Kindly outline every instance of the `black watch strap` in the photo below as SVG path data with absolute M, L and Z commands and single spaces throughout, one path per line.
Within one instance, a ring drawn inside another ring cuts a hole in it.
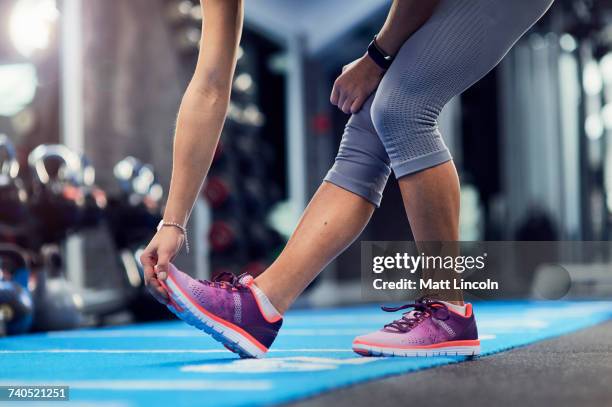
M 385 54 L 378 46 L 376 42 L 376 35 L 369 45 L 367 51 L 370 57 L 381 69 L 386 70 L 390 67 L 393 61 L 393 57 Z

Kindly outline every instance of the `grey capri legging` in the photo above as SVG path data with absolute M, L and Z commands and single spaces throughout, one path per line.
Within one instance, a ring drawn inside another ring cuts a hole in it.
M 546 12 L 554 0 L 442 0 L 429 20 L 404 43 L 390 68 L 384 76 L 375 94 L 370 97 L 359 112 L 353 115 L 348 121 L 335 162 L 326 177 L 326 181 L 352 192 L 379 206 L 386 183 L 392 168 L 397 178 L 439 165 L 452 159 L 438 129 L 438 116 L 448 101 L 468 88 L 494 68 L 523 34 Z

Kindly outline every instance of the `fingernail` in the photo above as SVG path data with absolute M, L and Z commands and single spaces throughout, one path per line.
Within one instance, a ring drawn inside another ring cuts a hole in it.
M 167 277 L 167 273 L 165 272 L 161 272 L 157 274 L 158 278 L 158 279 L 165 280 Z

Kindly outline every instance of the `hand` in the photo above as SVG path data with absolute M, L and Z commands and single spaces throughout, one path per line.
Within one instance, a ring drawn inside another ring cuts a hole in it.
M 336 80 L 334 84 L 330 99 L 331 103 L 339 108 L 345 113 L 357 113 L 361 108 L 366 99 L 373 93 L 378 86 L 384 74 L 384 70 L 380 68 L 367 54 L 345 66 L 342 73 Z
M 140 257 L 144 270 L 144 274 L 145 284 L 153 296 L 161 303 L 167 304 L 169 296 L 165 289 L 160 282 L 166 280 L 170 261 L 174 258 L 179 251 L 185 238 L 182 231 L 176 227 L 166 226 L 160 229 L 153 238 Z

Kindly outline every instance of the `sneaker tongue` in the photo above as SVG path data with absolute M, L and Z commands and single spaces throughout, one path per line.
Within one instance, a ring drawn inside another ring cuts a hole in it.
M 239 279 L 239 283 L 245 286 L 247 286 L 251 284 L 254 279 L 253 276 L 249 275 L 250 274 L 245 274 Z

